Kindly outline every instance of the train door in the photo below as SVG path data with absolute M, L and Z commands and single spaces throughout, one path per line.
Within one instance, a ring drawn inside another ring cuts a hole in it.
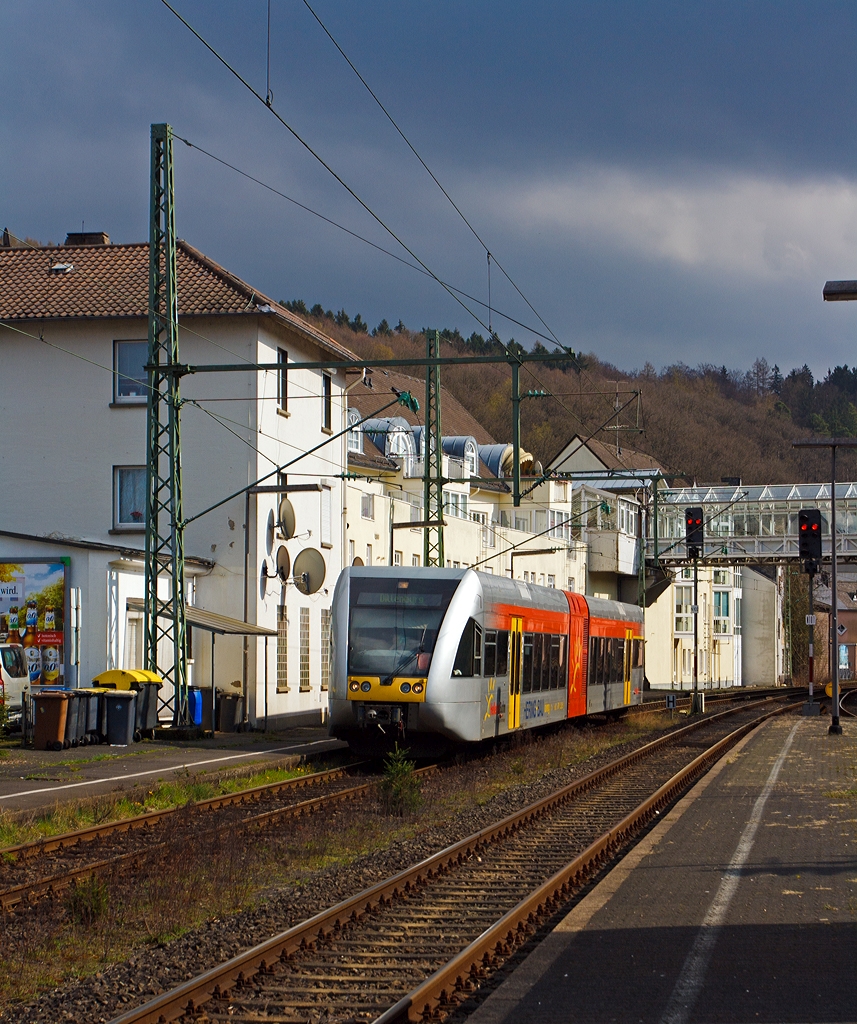
M 623 702 L 626 706 L 631 704 L 632 682 L 632 669 L 633 665 L 632 652 L 633 629 L 626 629 L 625 634 L 624 657 L 624 685 Z
M 520 726 L 521 665 L 522 659 L 522 618 L 513 616 L 511 620 L 509 662 L 509 704 L 507 724 L 509 730 L 516 729 Z

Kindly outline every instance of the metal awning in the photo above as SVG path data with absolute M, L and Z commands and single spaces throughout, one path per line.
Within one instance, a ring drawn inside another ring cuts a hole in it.
M 215 634 L 226 635 L 241 635 L 276 636 L 276 630 L 250 623 L 218 613 L 206 610 L 193 606 L 186 606 L 186 620 L 189 625 Z M 137 611 L 145 611 L 144 598 L 129 597 L 127 601 L 127 608 Z M 162 618 L 170 617 L 162 614 Z

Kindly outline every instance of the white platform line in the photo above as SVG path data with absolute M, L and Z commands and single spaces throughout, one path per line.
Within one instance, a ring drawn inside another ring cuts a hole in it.
M 78 782 L 2 795 L 0 795 L 0 800 L 9 800 L 25 796 L 61 792 L 77 788 L 146 777 L 152 775 L 163 774 L 184 769 L 191 769 L 206 765 L 270 754 L 289 752 L 329 742 L 328 740 L 318 740 L 282 748 L 274 748 L 257 751 L 248 751 L 237 754 L 184 763 L 172 766 L 165 766 L 155 769 L 109 777 Z
M 685 1024 L 702 988 L 715 944 L 729 907 L 737 889 L 742 870 L 750 854 L 766 803 L 772 791 L 789 750 L 800 722 L 797 722 L 789 734 L 762 790 L 754 805 L 750 818 L 743 831 L 731 861 L 725 872 L 717 892 L 704 918 L 692 947 L 683 965 L 660 1024 Z

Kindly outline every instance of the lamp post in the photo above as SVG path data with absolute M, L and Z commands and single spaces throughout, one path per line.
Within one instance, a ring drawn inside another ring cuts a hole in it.
M 831 513 L 830 524 L 831 546 L 831 644 L 833 649 L 832 666 L 832 719 L 828 731 L 832 735 L 842 735 L 839 710 L 839 654 L 836 530 L 836 506 L 835 501 L 836 473 L 836 456 L 837 448 L 844 447 L 857 448 L 857 439 L 823 439 L 793 442 L 793 447 L 802 448 L 830 448 L 832 457 L 831 480 Z M 857 298 L 857 289 L 852 297 Z
M 831 519 L 832 555 L 832 586 L 833 590 L 832 601 L 834 640 L 836 655 L 834 659 L 833 686 L 833 717 L 829 732 L 833 734 L 841 734 L 841 727 L 839 717 L 839 670 L 838 619 L 837 615 L 838 595 L 836 591 L 836 549 L 835 526 L 835 463 L 837 447 L 857 447 L 857 440 L 838 439 L 831 442 L 833 473 L 833 492 L 831 496 L 831 505 L 832 515 Z M 844 281 L 826 281 L 823 290 L 823 301 L 857 301 L 857 281 L 852 280 Z M 805 443 L 799 446 L 810 446 L 812 443 Z

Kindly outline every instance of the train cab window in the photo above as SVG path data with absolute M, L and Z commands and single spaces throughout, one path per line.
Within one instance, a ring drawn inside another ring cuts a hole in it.
M 453 676 L 467 677 L 480 676 L 482 672 L 482 627 L 471 618 L 467 622 L 460 641 L 453 668 Z

